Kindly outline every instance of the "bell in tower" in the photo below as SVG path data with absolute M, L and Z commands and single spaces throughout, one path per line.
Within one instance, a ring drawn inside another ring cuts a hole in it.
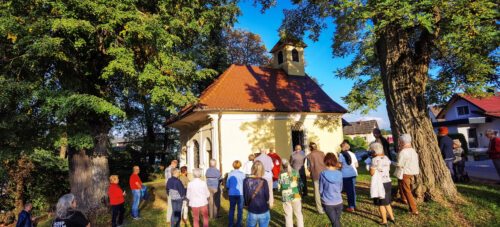
M 281 39 L 272 49 L 270 52 L 272 55 L 272 64 L 273 68 L 280 68 L 284 70 L 288 75 L 301 76 L 305 76 L 304 48 L 307 47 L 302 41 L 296 41 Z

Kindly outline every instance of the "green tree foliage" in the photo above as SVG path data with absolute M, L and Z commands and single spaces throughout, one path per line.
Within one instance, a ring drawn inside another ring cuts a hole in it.
M 412 1 L 405 0 L 367 1 L 340 0 L 330 1 L 322 0 L 316 1 L 294 0 L 295 8 L 284 11 L 285 17 L 280 31 L 284 36 L 299 37 L 306 35 L 313 40 L 317 40 L 321 31 L 331 23 L 335 25 L 332 48 L 334 57 L 354 56 L 350 65 L 336 72 L 337 77 L 356 80 L 354 88 L 344 99 L 348 104 L 350 109 L 365 112 L 378 106 L 383 97 L 386 103 L 392 131 L 396 139 L 400 133 L 410 133 L 414 139 L 413 144 L 420 156 L 421 174 L 416 178 L 420 186 L 416 191 L 417 196 L 440 200 L 445 197 L 456 197 L 456 189 L 438 153 L 437 142 L 426 110 L 428 102 L 439 102 L 454 92 L 462 92 L 479 96 L 486 95 L 486 89 L 493 87 L 500 87 L 497 70 L 498 62 L 498 48 L 500 41 L 497 28 L 498 8 L 497 2 L 490 0 L 466 0 L 440 1 L 434 0 Z M 265 9 L 275 4 L 276 0 L 254 0 L 261 3 Z M 429 73 L 430 67 L 434 73 Z
M 350 65 L 336 72 L 337 77 L 357 80 L 352 90 L 344 99 L 348 104 L 351 110 L 360 110 L 364 112 L 375 109 L 384 97 L 380 72 L 380 65 L 375 46 L 379 38 L 388 27 L 396 25 L 408 33 L 410 45 L 414 48 L 411 53 L 418 57 L 418 45 L 422 44 L 424 38 L 429 40 L 432 50 L 430 65 L 435 73 L 429 76 L 427 85 L 428 89 L 427 98 L 432 103 L 441 103 L 449 98 L 455 92 L 465 92 L 475 95 L 485 95 L 487 89 L 500 86 L 500 81 L 496 72 L 496 67 L 498 63 L 498 46 L 500 42 L 496 21 L 498 17 L 497 2 L 489 0 L 473 1 L 468 0 L 452 1 L 440 1 L 428 0 L 415 2 L 395 0 L 385 1 L 357 1 L 347 0 L 325 1 L 309 1 L 295 0 L 296 8 L 284 11 L 285 18 L 281 27 L 282 35 L 302 38 L 309 30 L 308 37 L 314 40 L 318 40 L 320 33 L 331 21 L 336 27 L 332 47 L 334 56 L 343 57 L 354 54 L 354 59 Z M 272 7 L 276 2 L 272 0 L 256 0 L 266 8 Z
M 357 136 L 353 138 L 352 138 L 348 136 L 344 136 L 344 140 L 347 140 L 351 147 L 351 151 L 355 152 L 357 151 L 368 150 L 368 143 L 361 137 Z
M 34 206 L 35 216 L 37 216 L 48 210 L 55 204 L 56 204 L 59 197 L 67 193 L 69 187 L 68 174 L 68 162 L 65 160 L 55 156 L 53 152 L 45 150 L 37 149 L 29 156 L 34 166 L 34 170 L 31 175 L 31 176 L 26 184 L 26 200 L 31 201 Z
M 70 179 L 84 184 L 72 184 L 72 190 L 78 196 L 80 208 L 86 211 L 104 206 L 101 202 L 106 190 L 108 170 L 106 157 L 109 149 L 108 134 L 112 126 L 126 118 L 130 105 L 151 105 L 167 113 L 175 113 L 179 108 L 196 100 L 196 87 L 198 82 L 215 76 L 217 71 L 200 64 L 202 55 L 205 59 L 216 58 L 205 53 L 212 41 L 213 32 L 231 26 L 238 12 L 235 2 L 230 0 L 192 1 L 175 1 L 111 0 L 104 1 L 76 0 L 63 1 L 53 0 L 31 0 L 25 1 L 9 0 L 0 2 L 0 82 L 1 86 L 0 106 L 1 129 L 0 150 L 13 154 L 22 150 L 32 152 L 36 148 L 53 149 L 66 140 L 70 151 Z M 77 161 L 87 162 L 91 169 L 78 169 Z M 84 190 L 92 185 L 93 190 Z

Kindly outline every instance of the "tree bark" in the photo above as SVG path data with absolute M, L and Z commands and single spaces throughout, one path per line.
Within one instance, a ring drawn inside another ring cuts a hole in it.
M 384 31 L 379 34 L 376 46 L 376 51 L 380 66 L 384 92 L 386 98 L 387 110 L 393 134 L 396 142 L 399 135 L 406 133 L 410 134 L 412 138 L 412 145 L 416 150 L 419 156 L 420 173 L 417 177 L 415 193 L 419 199 L 439 201 L 446 198 L 456 198 L 457 191 L 449 171 L 446 167 L 438 146 L 437 139 L 430 120 L 427 114 L 427 107 L 424 95 L 428 76 L 428 69 L 430 61 L 432 36 L 424 31 L 412 46 L 409 36 L 410 31 L 403 29 L 396 25 L 389 25 Z
M 108 179 L 109 175 L 108 157 L 107 156 L 109 148 L 109 139 L 108 134 L 110 129 L 110 125 L 107 119 L 100 119 L 97 121 L 92 123 L 95 127 L 93 132 L 94 140 L 94 149 L 91 151 L 80 150 L 72 153 L 69 159 L 70 161 L 70 178 L 71 192 L 76 196 L 78 208 L 87 214 L 93 226 L 97 223 L 95 223 L 98 214 L 106 208 L 105 204 L 107 196 L 107 189 L 109 185 Z

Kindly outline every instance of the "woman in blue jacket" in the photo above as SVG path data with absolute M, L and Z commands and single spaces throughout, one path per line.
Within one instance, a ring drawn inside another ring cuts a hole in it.
M 332 153 L 327 153 L 324 159 L 324 164 L 326 165 L 327 169 L 321 172 L 319 180 L 319 188 L 322 205 L 333 227 L 340 227 L 340 217 L 343 209 L 341 192 L 343 184 L 343 179 L 342 174 L 340 170 L 340 165 L 336 156 Z

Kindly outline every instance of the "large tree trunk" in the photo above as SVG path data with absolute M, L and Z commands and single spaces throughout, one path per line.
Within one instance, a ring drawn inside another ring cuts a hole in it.
M 424 31 L 419 36 L 417 41 L 410 40 L 409 33 L 413 31 L 405 30 L 396 25 L 389 25 L 384 32 L 380 33 L 376 45 L 377 56 L 379 60 L 383 85 L 391 128 L 395 138 L 404 133 L 412 135 L 412 145 L 416 150 L 419 156 L 420 173 L 417 177 L 415 192 L 418 198 L 437 200 L 456 197 L 457 191 L 449 171 L 446 167 L 438 146 L 437 139 L 430 120 L 427 114 L 427 108 L 424 95 L 427 82 L 431 51 L 430 47 L 432 38 L 430 34 Z M 417 34 L 414 30 L 412 34 Z
M 103 209 L 107 209 L 105 205 L 107 193 L 109 172 L 108 159 L 109 140 L 108 135 L 110 128 L 109 121 L 102 119 L 96 122 L 93 122 L 95 129 L 93 133 L 94 139 L 94 147 L 93 151 L 88 151 L 82 150 L 74 152 L 70 157 L 70 178 L 71 192 L 76 196 L 78 208 L 87 214 L 93 226 L 95 225 L 96 217 Z

